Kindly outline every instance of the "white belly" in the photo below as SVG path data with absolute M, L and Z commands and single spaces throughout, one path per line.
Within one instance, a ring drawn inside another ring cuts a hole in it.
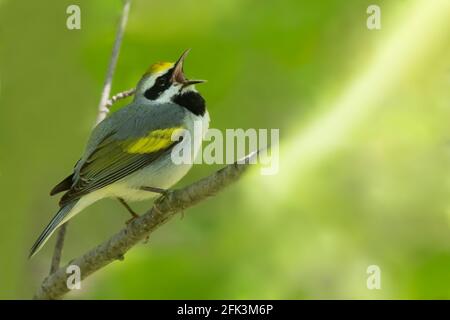
M 140 187 L 145 186 L 164 189 L 170 188 L 186 175 L 192 166 L 188 164 L 177 165 L 173 164 L 170 158 L 170 154 L 156 161 L 149 166 L 140 170 L 128 177 L 110 187 L 109 193 L 110 193 L 109 197 L 120 197 L 126 200 L 133 201 L 139 201 L 149 199 L 158 195 L 152 192 L 140 190 Z

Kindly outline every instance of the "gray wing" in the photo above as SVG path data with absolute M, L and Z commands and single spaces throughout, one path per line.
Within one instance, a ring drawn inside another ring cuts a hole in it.
M 121 143 L 142 137 L 155 130 L 173 127 L 182 127 L 186 110 L 174 104 L 144 105 L 131 104 L 108 117 L 95 127 L 88 142 L 84 155 L 75 166 L 70 190 L 61 199 L 60 206 L 64 204 L 110 184 L 148 165 L 172 148 L 175 143 L 155 152 L 130 154 L 121 150 Z
M 80 169 L 85 163 L 85 162 L 104 140 L 110 137 L 120 140 L 143 136 L 149 132 L 158 129 L 163 129 L 169 127 L 182 125 L 187 112 L 181 107 L 173 103 L 146 105 L 133 103 L 112 114 L 97 125 L 93 130 L 87 144 L 83 157 L 79 160 L 74 169 L 75 178 Z

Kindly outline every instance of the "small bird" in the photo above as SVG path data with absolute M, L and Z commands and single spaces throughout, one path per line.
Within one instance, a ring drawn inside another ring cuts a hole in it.
M 192 166 L 192 162 L 177 164 L 172 161 L 171 153 L 175 146 L 187 143 L 192 145 L 191 151 L 194 158 L 197 154 L 209 125 L 209 116 L 204 99 L 194 87 L 205 80 L 188 80 L 183 74 L 183 63 L 189 51 L 187 49 L 175 63 L 161 62 L 152 65 L 137 84 L 133 102 L 107 117 L 94 128 L 89 139 L 83 155 L 74 167 L 73 173 L 58 184 L 51 190 L 50 195 L 66 191 L 59 202 L 60 208 L 31 248 L 29 258 L 33 256 L 39 251 L 55 230 L 85 208 L 102 198 L 117 198 L 135 218 L 139 216 L 127 205 L 127 201 L 138 201 L 148 199 L 165 192 L 188 172 Z M 201 134 L 194 133 L 195 123 L 200 123 Z M 184 139 L 182 132 L 189 133 L 190 139 Z

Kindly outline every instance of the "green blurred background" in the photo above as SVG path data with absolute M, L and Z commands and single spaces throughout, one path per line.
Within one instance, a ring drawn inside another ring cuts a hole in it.
M 258 168 L 214 198 L 186 211 L 184 219 L 176 218 L 153 233 L 148 244 L 141 244 L 131 250 L 123 262 L 114 262 L 82 283 L 82 290 L 70 293 L 67 298 L 98 299 L 226 298 L 259 299 L 450 298 L 450 0 L 398 1 L 336 1 L 177 0 L 153 1 L 134 0 L 113 84 L 113 93 L 132 87 L 152 62 L 176 59 L 185 48 L 193 48 L 184 68 L 188 76 L 210 81 L 199 88 L 207 100 L 214 128 L 280 128 L 280 173 L 274 176 L 260 176 Z M 57 199 L 47 196 L 51 187 L 68 174 L 81 153 L 93 123 L 121 7 L 121 1 L 24 1 L 0 0 L 0 298 L 31 298 L 40 281 L 47 275 L 55 238 L 31 261 L 27 261 L 28 249 L 57 209 Z M 69 226 L 63 259 L 66 263 L 122 228 L 129 215 L 115 200 L 102 200 L 78 215 Z M 81 6 L 81 30 L 66 29 L 66 7 L 72 3 Z M 371 3 L 381 6 L 381 30 L 366 29 L 367 8 Z M 381 290 L 367 290 L 367 266 L 378 265 L 381 269 Z M 178 185 L 185 185 L 216 170 L 219 166 L 198 165 Z M 141 212 L 150 206 L 148 202 L 133 205 Z

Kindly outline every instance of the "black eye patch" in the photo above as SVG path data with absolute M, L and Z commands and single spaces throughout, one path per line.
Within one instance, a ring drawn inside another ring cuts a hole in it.
M 145 97 L 150 100 L 154 100 L 158 98 L 161 94 L 171 86 L 171 78 L 173 70 L 173 68 L 166 73 L 157 78 L 153 86 L 145 91 L 144 94 Z

